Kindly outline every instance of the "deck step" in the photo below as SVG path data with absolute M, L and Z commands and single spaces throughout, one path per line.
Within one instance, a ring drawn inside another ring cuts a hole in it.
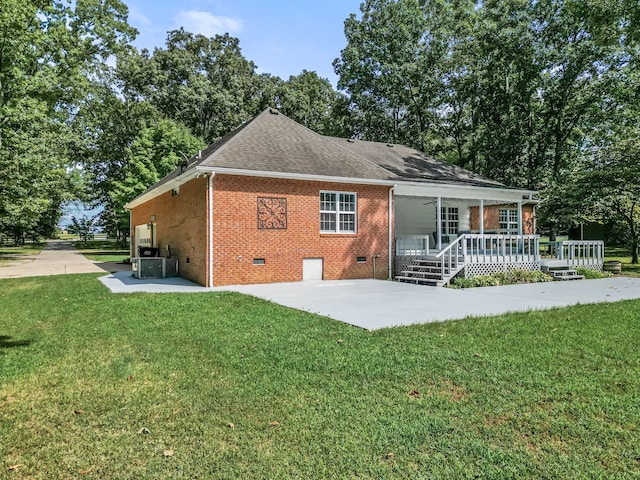
M 441 276 L 442 275 L 428 272 L 413 272 L 401 271 L 399 275 L 407 278 L 426 279 L 432 279 L 437 281 L 441 280 Z
M 439 273 L 443 270 L 441 268 L 431 267 L 418 266 L 412 265 L 409 265 L 405 266 L 403 271 L 424 272 Z M 445 269 L 445 273 L 447 274 L 449 273 L 449 269 Z
M 550 274 L 554 280 L 558 281 L 581 280 L 585 278 L 583 275 L 579 275 L 576 270 L 567 266 L 553 266 L 546 269 L 546 273 Z
M 424 285 L 434 286 L 438 286 L 438 281 L 432 279 L 418 278 L 411 276 L 406 276 L 400 275 L 394 277 L 396 281 L 399 281 L 407 283 L 414 283 Z

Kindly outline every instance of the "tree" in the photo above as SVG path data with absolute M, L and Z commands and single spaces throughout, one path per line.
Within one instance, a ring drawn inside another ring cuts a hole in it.
M 445 2 L 437 1 L 419 2 L 415 0 L 368 0 L 361 5 L 362 17 L 359 21 L 353 13 L 345 22 L 345 33 L 347 44 L 340 57 L 334 61 L 334 68 L 339 77 L 338 87 L 348 92 L 355 114 L 356 135 L 371 140 L 405 143 L 425 151 L 427 138 L 438 109 L 438 95 L 444 90 L 441 74 L 441 67 L 447 52 L 447 31 L 440 25 L 446 22 Z
M 135 31 L 126 24 L 126 6 L 117 0 L 78 0 L 72 7 L 41 0 L 4 0 L 0 12 L 0 228 L 11 233 L 18 240 L 23 239 L 25 235 L 48 231 L 52 220 L 60 215 L 61 205 L 73 194 L 67 173 L 72 163 L 71 156 L 77 141 L 70 126 L 79 99 L 83 97 L 90 82 L 104 70 L 106 60 L 111 54 L 125 50 Z
M 85 242 L 92 239 L 95 229 L 94 225 L 92 220 L 86 217 L 82 217 L 78 219 L 73 215 L 71 219 L 71 224 L 68 225 L 68 231 L 73 234 L 77 234 L 79 236 L 80 240 Z
M 150 102 L 165 116 L 186 125 L 195 136 L 202 138 L 208 143 L 212 143 L 233 128 L 254 116 L 262 97 L 260 87 L 265 84 L 255 73 L 255 65 L 243 57 L 239 45 L 239 40 L 226 34 L 208 38 L 202 35 L 195 35 L 180 29 L 168 33 L 165 49 L 156 48 L 152 55 L 146 50 L 126 60 L 126 69 L 134 74 L 123 77 L 128 87 Z
M 341 96 L 332 86 L 328 80 L 318 76 L 316 72 L 304 70 L 299 76 L 291 76 L 287 82 L 281 82 L 276 93 L 278 104 L 276 105 L 283 113 L 299 123 L 321 134 L 329 134 L 333 132 L 332 116 L 333 110 Z
M 497 0 L 452 2 L 448 0 L 368 0 L 361 5 L 362 19 L 352 15 L 345 23 L 346 47 L 334 64 L 340 87 L 347 89 L 356 120 L 356 134 L 372 140 L 397 141 L 411 145 L 512 185 L 535 189 L 558 181 L 581 155 L 585 138 L 607 112 L 609 93 L 620 81 L 620 72 L 636 53 L 639 10 L 638 2 L 606 0 L 570 1 L 548 0 Z

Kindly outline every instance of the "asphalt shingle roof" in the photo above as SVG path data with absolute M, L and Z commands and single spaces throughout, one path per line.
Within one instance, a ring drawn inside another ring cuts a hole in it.
M 400 144 L 389 144 L 377 142 L 330 137 L 331 140 L 369 160 L 390 173 L 395 179 L 404 181 L 464 184 L 470 185 L 492 187 L 505 187 L 503 184 L 449 163 L 438 160 L 419 151 Z
M 272 109 L 267 109 L 246 124 L 235 134 L 216 148 L 207 149 L 202 155 L 201 166 L 272 172 L 279 172 L 295 174 L 378 180 L 390 180 L 390 173 L 358 154 L 347 149 L 328 138 L 318 134 Z
M 229 133 L 152 186 L 144 194 L 153 190 L 197 166 L 247 171 L 280 173 L 377 181 L 461 184 L 499 188 L 507 188 L 503 184 L 448 163 L 440 161 L 411 148 L 401 145 L 323 136 L 290 119 L 276 110 L 268 108 L 252 119 Z

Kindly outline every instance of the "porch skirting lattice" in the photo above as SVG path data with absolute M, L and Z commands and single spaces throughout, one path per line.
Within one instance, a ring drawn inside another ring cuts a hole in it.
M 467 263 L 460 275 L 466 278 L 492 274 L 497 273 L 502 273 L 514 270 L 536 271 L 540 270 L 540 261 L 527 261 L 525 262 L 486 263 Z

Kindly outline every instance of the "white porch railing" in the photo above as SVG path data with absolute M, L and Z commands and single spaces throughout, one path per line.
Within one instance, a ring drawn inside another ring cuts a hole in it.
M 539 260 L 539 237 L 535 235 L 472 234 L 471 234 L 463 234 L 453 240 L 440 251 L 430 247 L 430 237 L 426 235 L 400 236 L 396 238 L 396 256 L 440 256 L 440 252 L 450 251 L 454 247 L 457 255 L 464 257 L 464 262 L 480 263 L 527 262 Z
M 604 261 L 604 242 L 600 241 L 587 241 L 581 240 L 579 241 L 563 241 L 555 243 L 555 250 L 556 258 L 567 261 L 571 266 L 581 266 L 602 265 Z
M 396 256 L 426 256 L 430 255 L 429 242 L 429 235 L 412 235 L 410 236 L 401 236 L 396 238 Z
M 540 260 L 539 247 L 539 236 L 535 235 L 470 234 L 465 234 L 464 251 L 465 261 L 469 263 L 511 263 L 532 262 Z
M 440 284 L 444 285 L 448 283 L 450 279 L 454 277 L 464 266 L 465 260 L 464 252 L 466 243 L 466 235 L 461 235 L 455 239 L 436 255 L 436 258 L 441 261 L 440 266 Z

